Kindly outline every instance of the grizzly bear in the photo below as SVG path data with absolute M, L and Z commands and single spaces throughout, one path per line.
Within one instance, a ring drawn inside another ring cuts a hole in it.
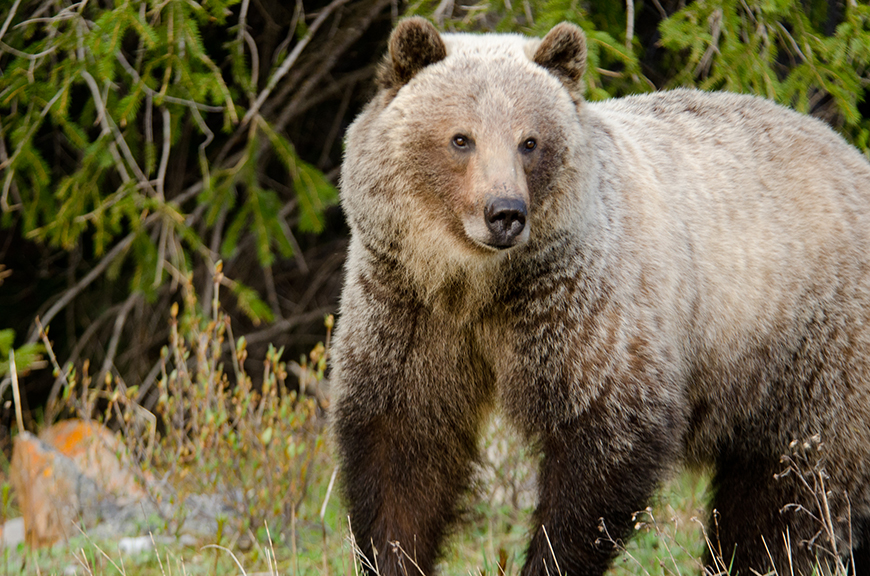
M 415 18 L 401 21 L 391 36 L 376 95 L 348 130 L 340 198 L 352 233 L 334 351 L 332 423 L 351 526 L 364 565 L 385 575 L 432 574 L 446 533 L 459 517 L 463 494 L 470 487 L 483 421 L 498 408 L 539 453 L 538 498 L 523 574 L 602 575 L 617 552 L 613 542 L 631 535 L 634 512 L 644 509 L 660 484 L 678 465 L 700 467 L 712 473 L 711 570 L 730 565 L 732 575 L 777 569 L 784 573 L 808 573 L 816 563 L 845 562 L 856 574 L 870 574 L 870 162 L 823 123 L 753 96 L 680 90 L 596 102 L 583 101 L 586 41 L 581 29 L 563 22 L 541 40 L 515 35 L 439 34 L 427 20 Z M 798 450 L 814 474 L 801 475 L 782 459 Z

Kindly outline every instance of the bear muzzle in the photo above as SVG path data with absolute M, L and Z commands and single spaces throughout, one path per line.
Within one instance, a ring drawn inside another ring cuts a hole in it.
M 525 240 L 528 236 L 526 225 L 528 213 L 526 202 L 522 198 L 508 197 L 489 197 L 484 210 L 484 218 L 489 234 L 488 245 L 500 249 L 509 248 Z

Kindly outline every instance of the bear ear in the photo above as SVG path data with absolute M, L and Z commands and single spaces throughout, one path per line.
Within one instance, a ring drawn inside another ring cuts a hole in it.
M 428 21 L 420 17 L 413 17 L 400 22 L 389 38 L 389 54 L 379 73 L 379 83 L 382 89 L 388 89 L 397 90 L 409 81 L 421 70 L 425 67 L 443 60 L 447 55 L 445 45 L 437 29 Z
M 584 88 L 582 79 L 586 69 L 586 62 L 587 52 L 585 35 L 581 29 L 573 24 L 564 22 L 555 26 L 543 39 L 538 46 L 533 58 L 535 63 L 545 68 L 562 81 L 575 101 L 579 103 L 582 99 Z

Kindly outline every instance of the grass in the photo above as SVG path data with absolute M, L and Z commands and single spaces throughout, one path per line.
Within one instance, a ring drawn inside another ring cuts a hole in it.
M 20 574 L 155 576 L 214 574 L 320 576 L 357 574 L 346 512 L 335 492 L 336 464 L 330 452 L 323 417 L 328 404 L 324 383 L 332 319 L 326 319 L 326 339 L 299 363 L 283 361 L 281 350 L 271 350 L 256 384 L 243 368 L 247 355 L 244 339 L 233 340 L 230 322 L 219 306 L 220 276 L 215 279 L 214 300 L 203 308 L 190 287 L 169 318 L 171 338 L 163 352 L 161 375 L 152 391 L 139 390 L 118 380 L 91 381 L 86 364 L 79 369 L 54 367 L 67 381 L 62 407 L 49 407 L 49 413 L 64 413 L 102 420 L 121 432 L 141 479 L 158 477 L 163 483 L 148 482 L 150 496 L 170 510 L 150 523 L 148 549 L 136 552 L 122 551 L 119 537 L 102 538 L 87 529 L 71 541 L 46 549 L 0 548 L 0 576 Z M 497 576 L 520 573 L 534 500 L 535 475 L 532 457 L 517 436 L 499 417 L 493 417 L 482 443 L 482 459 L 466 519 L 449 541 L 438 569 L 440 574 Z M 622 553 L 608 573 L 614 575 L 677 576 L 700 573 L 706 547 L 703 527 L 709 480 L 703 475 L 684 471 L 667 483 L 652 506 L 636 515 L 635 535 L 626 543 L 616 542 Z M 183 502 L 191 494 L 224 494 L 233 511 L 219 520 L 211 533 L 192 540 L 182 536 L 190 512 Z M 14 517 L 14 505 L 3 490 L 4 517 Z M 295 383 L 290 374 L 299 379 L 304 396 L 289 391 Z M 51 358 L 51 342 L 45 333 L 43 341 Z M 147 408 L 146 398 L 158 398 Z
M 118 539 L 97 539 L 84 534 L 67 543 L 32 552 L 21 546 L 3 551 L 0 561 L 0 576 L 22 574 L 157 576 L 221 574 L 274 575 L 354 575 L 352 551 L 344 508 L 333 492 L 329 497 L 322 523 L 319 514 L 328 491 L 331 474 L 324 473 L 312 483 L 306 499 L 300 507 L 295 530 L 269 534 L 264 527 L 241 535 L 184 543 L 163 532 L 154 533 L 154 548 L 134 553 L 120 551 Z M 482 467 L 498 465 L 505 480 L 480 486 L 467 520 L 449 542 L 438 573 L 446 575 L 485 575 L 518 574 L 521 567 L 531 511 L 531 485 L 515 484 L 516 470 L 507 469 L 504 463 L 486 461 Z M 639 518 L 636 536 L 627 544 L 625 553 L 615 562 L 609 574 L 698 574 L 704 540 L 699 527 L 691 518 L 698 515 L 706 488 L 705 479 L 686 472 L 666 485 L 654 507 Z M 495 442 L 503 430 L 494 427 L 485 442 Z M 322 462 L 323 470 L 331 471 L 332 461 L 327 457 Z
M 48 549 L 30 551 L 23 546 L 3 550 L 0 556 L 0 576 L 22 574 L 155 576 L 215 574 L 282 575 L 342 575 L 355 574 L 346 513 L 330 483 L 335 465 L 327 450 L 317 462 L 318 470 L 297 510 L 296 520 L 281 531 L 251 526 L 243 533 L 226 533 L 194 542 L 184 542 L 174 537 L 169 529 L 153 533 L 153 548 L 133 553 L 119 550 L 120 540 L 91 537 L 87 533 Z M 530 460 L 524 457 L 522 443 L 499 421 L 492 423 L 484 440 L 484 460 L 479 471 L 480 480 L 465 523 L 459 528 L 447 546 L 438 573 L 448 575 L 486 575 L 517 574 L 522 565 L 534 495 L 534 476 Z M 697 574 L 704 541 L 697 524 L 692 521 L 703 501 L 707 483 L 703 478 L 686 472 L 666 485 L 654 507 L 638 520 L 637 536 L 626 545 L 626 553 L 614 564 L 610 574 Z

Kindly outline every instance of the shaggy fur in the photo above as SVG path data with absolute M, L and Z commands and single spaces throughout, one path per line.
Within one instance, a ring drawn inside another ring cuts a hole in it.
M 395 543 L 431 575 L 445 533 L 457 517 L 458 500 L 468 487 L 482 422 L 491 407 L 498 406 L 540 451 L 539 498 L 523 575 L 556 574 L 544 526 L 562 573 L 602 575 L 616 551 L 599 541 L 601 518 L 614 539 L 630 535 L 633 512 L 643 509 L 663 478 L 680 463 L 713 469 L 717 519 L 710 534 L 740 574 L 789 567 L 783 534 L 788 528 L 795 570 L 809 572 L 823 540 L 807 545 L 820 527 L 791 503 L 815 510 L 812 496 L 780 460 L 798 442 L 819 435 L 831 510 L 843 557 L 854 545 L 858 575 L 870 570 L 870 163 L 824 124 L 755 97 L 682 90 L 587 104 L 579 95 L 585 64 L 585 38 L 575 26 L 560 24 L 541 41 L 514 35 L 443 35 L 422 19 L 402 21 L 393 35 L 378 94 L 349 129 L 341 201 L 352 231 L 334 358 L 332 420 L 353 531 L 364 556 L 386 576 L 414 571 Z M 505 198 L 528 209 L 523 231 L 508 249 L 494 244 L 491 207 Z

